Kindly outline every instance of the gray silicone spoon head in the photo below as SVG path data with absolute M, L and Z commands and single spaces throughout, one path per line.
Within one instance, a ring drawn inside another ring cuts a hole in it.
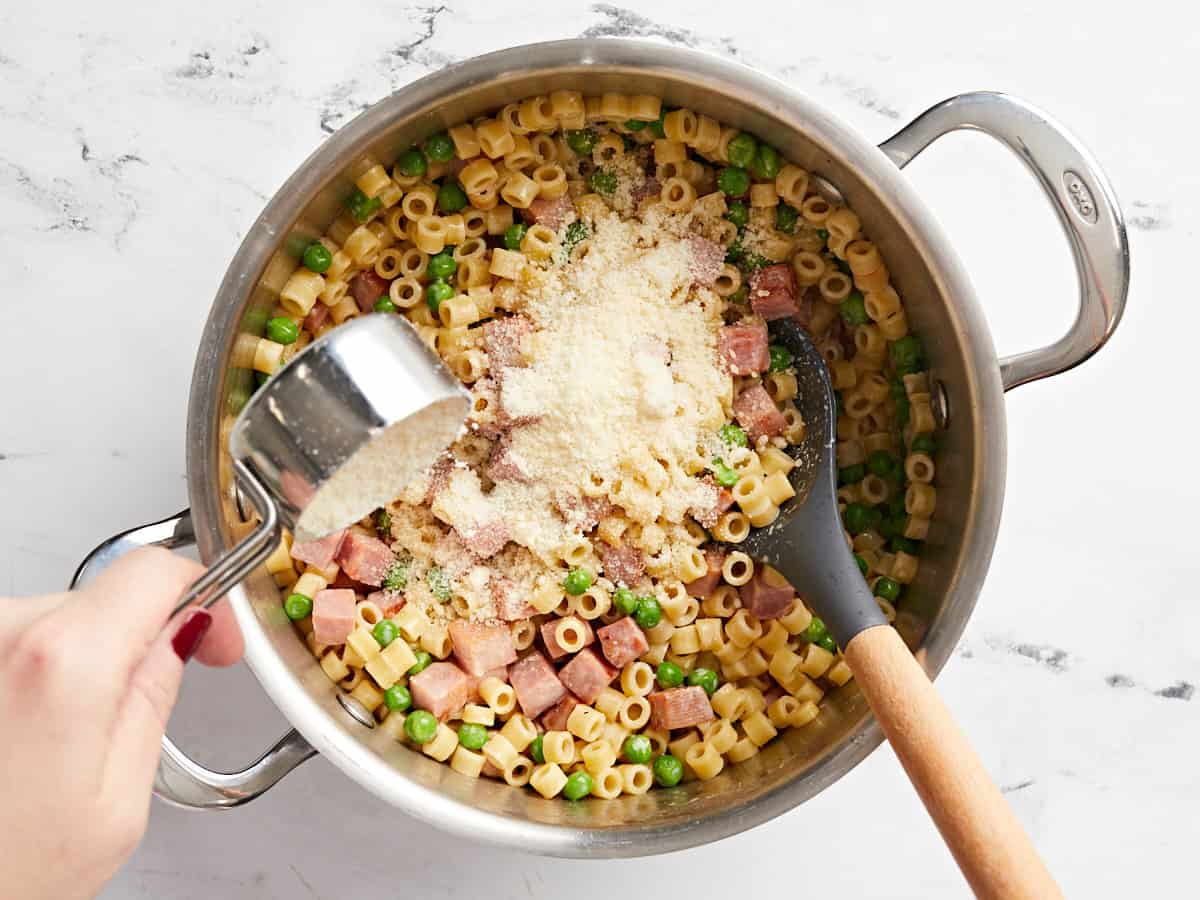
M 808 335 L 790 319 L 771 323 L 771 342 L 783 345 L 793 354 L 798 387 L 797 405 L 805 424 L 805 436 L 793 454 L 798 464 L 790 475 L 797 496 L 784 505 L 776 522 L 751 534 L 743 549 L 752 556 L 767 561 L 786 577 L 825 623 L 838 645 L 844 647 L 863 629 L 887 623 L 855 561 L 846 540 L 837 505 L 835 452 L 836 412 L 833 388 L 826 363 Z

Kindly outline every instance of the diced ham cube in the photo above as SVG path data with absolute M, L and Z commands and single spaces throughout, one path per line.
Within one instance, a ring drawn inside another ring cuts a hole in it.
M 368 585 L 378 588 L 383 582 L 389 569 L 395 562 L 395 556 L 388 545 L 377 538 L 352 530 L 347 532 L 336 554 L 336 558 L 344 572 L 351 578 Z
M 493 575 L 491 582 L 491 595 L 496 611 L 496 617 L 503 621 L 510 622 L 528 618 L 536 614 L 536 610 L 529 604 L 520 588 L 510 579 L 500 576 Z
M 571 524 L 583 532 L 587 532 L 596 527 L 600 520 L 611 512 L 613 508 L 611 502 L 605 497 L 583 497 L 565 492 L 559 492 L 554 495 L 555 507 L 565 522 Z
M 302 323 L 304 329 L 314 336 L 326 322 L 329 316 L 330 308 L 323 303 L 317 302 L 312 308 Z
M 447 454 L 438 458 L 428 470 L 428 486 L 425 499 L 425 503 L 432 503 L 436 496 L 448 486 L 450 474 L 455 468 L 454 458 Z
M 313 600 L 312 621 L 315 641 L 319 644 L 328 645 L 343 643 L 353 630 L 356 623 L 356 596 L 353 590 L 327 588 L 317 593 Z
M 476 526 L 461 529 L 456 525 L 454 530 L 458 533 L 463 543 L 470 552 L 481 559 L 489 558 L 501 550 L 509 540 L 511 536 L 506 525 L 503 521 L 496 519 Z
M 389 590 L 381 592 L 382 596 L 380 600 L 376 601 L 386 616 L 391 617 L 403 609 L 406 604 L 406 599 L 403 593 Z
M 380 297 L 388 295 L 390 282 L 372 271 L 364 271 L 355 276 L 349 283 L 349 291 L 362 311 L 367 312 L 371 311 Z
M 350 577 L 343 569 L 339 569 L 333 581 L 327 587 L 338 589 L 348 589 L 353 591 L 360 596 L 371 592 L 375 586 L 365 584 Z
M 559 625 L 565 622 L 572 622 L 584 636 L 583 646 L 587 646 L 593 643 L 595 639 L 595 634 L 589 623 L 575 616 L 553 617 L 541 625 L 540 630 L 542 640 L 551 659 L 556 661 L 568 655 L 572 652 L 561 647 L 556 636 Z
M 614 678 L 617 672 L 597 655 L 592 648 L 588 647 L 576 654 L 559 672 L 559 677 L 563 684 L 576 696 L 585 703 L 591 703 Z
M 699 686 L 688 686 L 651 693 L 648 698 L 651 706 L 650 728 L 656 730 L 666 730 L 689 727 L 713 720 L 715 716 L 705 690 Z
M 806 330 L 809 328 L 814 310 L 814 299 L 811 290 L 807 290 L 802 293 L 797 301 L 798 308 L 796 313 L 792 314 L 792 319 L 802 328 Z
M 707 598 L 716 588 L 720 584 L 722 576 L 722 567 L 725 561 L 726 555 L 718 550 L 711 548 L 705 550 L 705 558 L 708 572 L 684 586 L 691 596 L 699 598 Z
M 794 605 L 795 592 L 790 583 L 774 567 L 759 565 L 751 580 L 739 588 L 742 605 L 751 615 L 760 620 L 767 620 L 781 618 L 791 611 Z
M 489 358 L 489 367 L 494 377 L 499 378 L 502 374 L 501 370 L 506 367 L 522 367 L 525 363 L 521 348 L 522 340 L 533 331 L 533 323 L 528 317 L 517 315 L 489 320 L 483 327 L 484 348 Z
M 551 709 L 542 716 L 541 723 L 546 731 L 564 731 L 569 717 L 574 708 L 579 705 L 579 700 L 569 693 Z
M 409 686 L 415 707 L 427 710 L 442 722 L 458 711 L 468 702 L 470 694 L 470 679 L 459 667 L 449 662 L 440 661 L 433 663 L 423 670 L 409 679 Z
M 788 424 L 783 415 L 778 409 L 762 384 L 755 384 L 742 390 L 734 401 L 733 408 L 735 419 L 746 431 L 751 441 L 756 441 L 761 435 L 772 436 L 782 433 Z
M 625 544 L 614 547 L 602 543 L 599 550 L 605 576 L 615 583 L 622 584 L 627 586 L 635 584 L 641 577 L 644 571 L 644 561 L 642 553 L 638 550 Z
M 721 245 L 698 235 L 689 235 L 687 239 L 689 272 L 694 284 L 706 287 L 710 286 L 716 281 L 724 266 L 726 251 Z
M 610 664 L 619 669 L 641 656 L 649 649 L 649 643 L 644 633 L 631 616 L 626 616 L 613 623 L 599 629 L 597 633 L 605 657 Z
M 701 505 L 691 507 L 689 511 L 693 518 L 701 525 L 706 528 L 712 528 L 717 522 L 721 515 L 731 507 L 734 501 L 731 492 L 724 488 L 717 485 L 711 476 L 705 476 L 699 480 L 705 485 L 706 501 Z
M 797 304 L 798 288 L 795 274 L 791 266 L 785 263 L 780 263 L 760 269 L 751 276 L 748 290 L 752 311 L 769 321 L 793 316 L 800 310 Z
M 538 197 L 521 213 L 528 223 L 545 225 L 555 232 L 574 217 L 575 209 L 570 196 L 564 195 L 553 199 Z
M 513 451 L 510 435 L 506 434 L 501 436 L 493 447 L 486 471 L 487 476 L 494 482 L 513 481 L 524 484 L 530 483 L 532 478 L 523 459 Z
M 638 204 L 647 199 L 660 197 L 662 187 L 661 183 L 653 176 L 649 176 L 636 185 L 631 192 L 631 198 L 634 204 Z
M 719 349 L 721 357 L 725 360 L 731 374 L 744 375 L 765 372 L 770 364 L 767 330 L 765 325 L 729 325 L 721 327 L 719 335 Z
M 292 558 L 320 569 L 327 569 L 333 564 L 346 533 L 344 529 L 317 540 L 293 543 L 290 554 Z
M 508 671 L 509 681 L 513 688 L 523 713 L 530 718 L 535 718 L 558 703 L 565 697 L 567 692 L 554 669 L 540 652 L 534 651 L 509 667 Z
M 466 671 L 473 675 L 481 675 L 489 670 L 515 662 L 517 655 L 509 629 L 499 625 L 490 626 L 456 619 L 448 627 L 455 657 Z

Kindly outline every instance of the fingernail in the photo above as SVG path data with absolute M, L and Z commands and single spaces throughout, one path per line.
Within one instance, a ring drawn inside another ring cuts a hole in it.
M 172 640 L 172 646 L 179 658 L 185 663 L 194 655 L 210 626 L 212 621 L 212 616 L 207 610 L 197 609 L 190 613 Z

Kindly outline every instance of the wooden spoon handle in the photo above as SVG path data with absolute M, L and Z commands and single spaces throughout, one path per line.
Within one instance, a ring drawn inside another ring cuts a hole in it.
M 1003 796 L 991 779 L 925 673 L 893 627 L 877 626 L 860 631 L 844 649 L 845 656 L 863 693 L 926 808 L 975 894 L 982 898 L 1057 898 L 1063 895 Z

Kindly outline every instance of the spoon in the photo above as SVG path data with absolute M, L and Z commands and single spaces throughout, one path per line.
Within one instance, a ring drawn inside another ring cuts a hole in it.
M 797 402 L 806 427 L 793 478 L 797 493 L 773 524 L 754 533 L 745 543 L 749 555 L 767 560 L 803 594 L 811 607 L 822 617 L 849 664 L 857 684 L 930 815 L 976 896 L 990 898 L 1060 898 L 1061 892 L 1005 800 L 962 733 L 928 677 L 894 628 L 889 626 L 859 570 L 846 539 L 837 506 L 834 444 L 836 421 L 833 388 L 825 361 L 803 330 L 789 319 L 772 322 L 772 341 L 783 345 L 794 355 L 799 391 Z

